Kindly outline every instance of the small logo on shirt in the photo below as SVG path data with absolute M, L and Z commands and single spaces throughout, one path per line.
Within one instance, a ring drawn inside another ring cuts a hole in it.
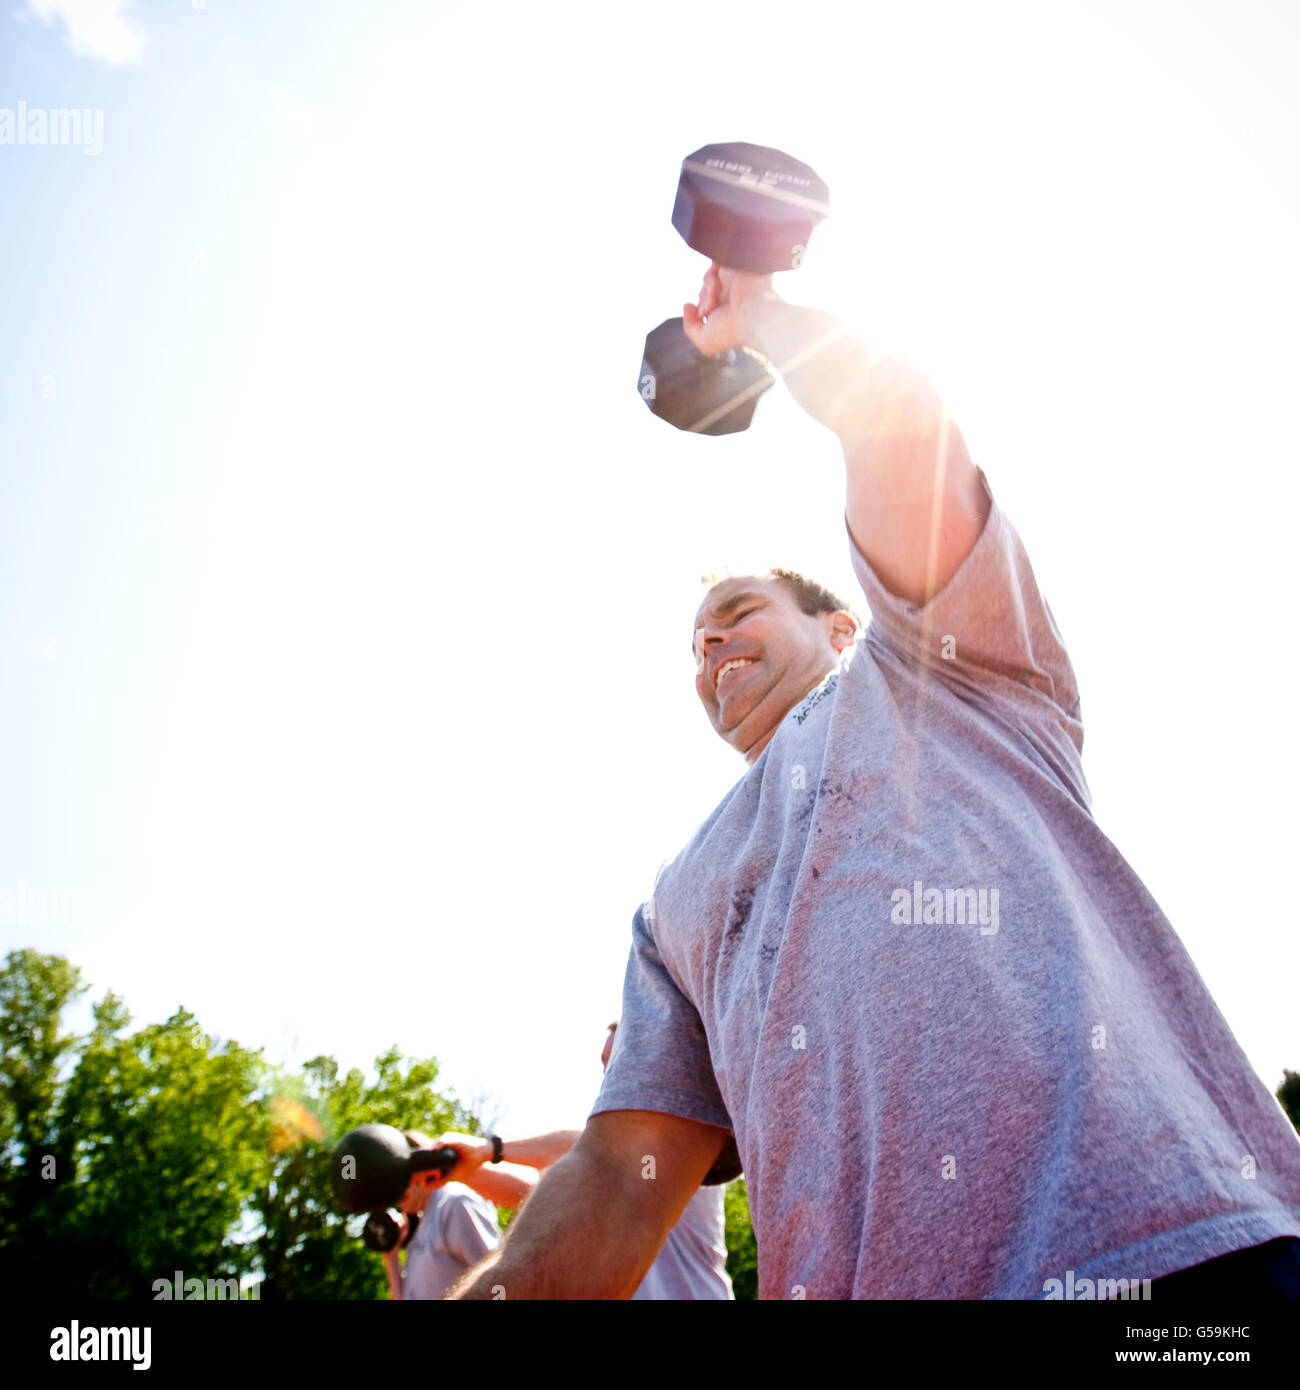
M 813 691 L 793 713 L 793 717 L 796 723 L 801 725 L 815 707 L 831 694 L 837 688 L 839 677 L 839 672 L 832 672 L 817 689 Z
M 978 888 L 972 887 L 953 889 L 925 888 L 919 879 L 909 888 L 898 888 L 892 891 L 890 920 L 893 925 L 979 925 L 982 936 L 996 934 L 999 928 L 999 890 L 995 888 Z

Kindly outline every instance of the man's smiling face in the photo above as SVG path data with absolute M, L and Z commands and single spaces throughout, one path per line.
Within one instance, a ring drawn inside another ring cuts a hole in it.
M 697 664 L 696 691 L 717 734 L 753 763 L 791 709 L 838 664 L 839 654 L 852 642 L 856 629 L 851 615 L 843 611 L 810 615 L 802 611 L 790 586 L 778 578 L 731 578 L 710 589 L 696 616 L 693 646 Z

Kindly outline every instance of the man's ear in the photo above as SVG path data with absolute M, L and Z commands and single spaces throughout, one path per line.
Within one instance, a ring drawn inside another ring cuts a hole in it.
M 829 620 L 829 635 L 832 646 L 837 654 L 841 653 L 856 640 L 858 633 L 857 624 L 851 613 L 841 610 L 826 616 Z

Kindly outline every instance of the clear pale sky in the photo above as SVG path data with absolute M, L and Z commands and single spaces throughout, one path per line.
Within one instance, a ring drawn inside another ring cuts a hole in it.
M 776 389 L 743 436 L 688 438 L 649 416 L 635 390 L 643 335 L 695 296 L 705 265 L 668 222 L 681 157 L 714 140 L 772 144 L 812 164 L 831 186 L 833 213 L 781 290 L 907 349 L 933 372 L 998 498 L 1024 537 L 1080 675 L 1095 815 L 1162 904 L 1269 1088 L 1300 1063 L 1296 1016 L 1295 727 L 1296 380 L 1300 377 L 1300 9 L 1282 2 L 564 6 L 10 0 L 0 17 L 0 111 L 82 107 L 102 116 L 102 147 L 0 143 L 0 945 L 64 953 L 149 1022 L 185 1004 L 208 1030 L 294 1063 L 324 1051 L 363 1067 L 388 1045 L 443 1061 L 443 1079 L 509 1133 L 581 1124 L 597 1090 L 604 1026 L 617 1015 L 632 914 L 669 858 L 744 769 L 697 708 L 686 641 L 704 571 L 753 560 L 802 568 L 851 593 L 838 445 Z

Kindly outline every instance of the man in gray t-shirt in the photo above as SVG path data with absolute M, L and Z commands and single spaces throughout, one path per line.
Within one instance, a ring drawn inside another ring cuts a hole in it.
M 635 918 L 618 1049 L 581 1142 L 540 1188 L 469 1298 L 508 1276 L 517 1296 L 625 1295 L 699 1181 L 746 1173 L 763 1298 L 1026 1298 L 1103 1296 L 1300 1232 L 1300 1140 L 1244 1056 L 1161 909 L 1093 819 L 1081 764 L 1082 724 L 1075 674 L 1021 544 L 929 382 L 904 363 L 881 357 L 828 316 L 784 303 L 766 278 L 713 267 L 685 320 L 689 337 L 707 354 L 748 346 L 776 365 L 799 404 L 840 436 L 846 461 L 848 546 L 873 619 L 860 635 L 845 604 L 795 575 L 729 579 L 705 596 L 693 631 L 697 693 L 716 732 L 744 756 L 750 768 L 660 876 Z M 595 1186 L 604 1194 L 604 1221 L 553 1238 Z

